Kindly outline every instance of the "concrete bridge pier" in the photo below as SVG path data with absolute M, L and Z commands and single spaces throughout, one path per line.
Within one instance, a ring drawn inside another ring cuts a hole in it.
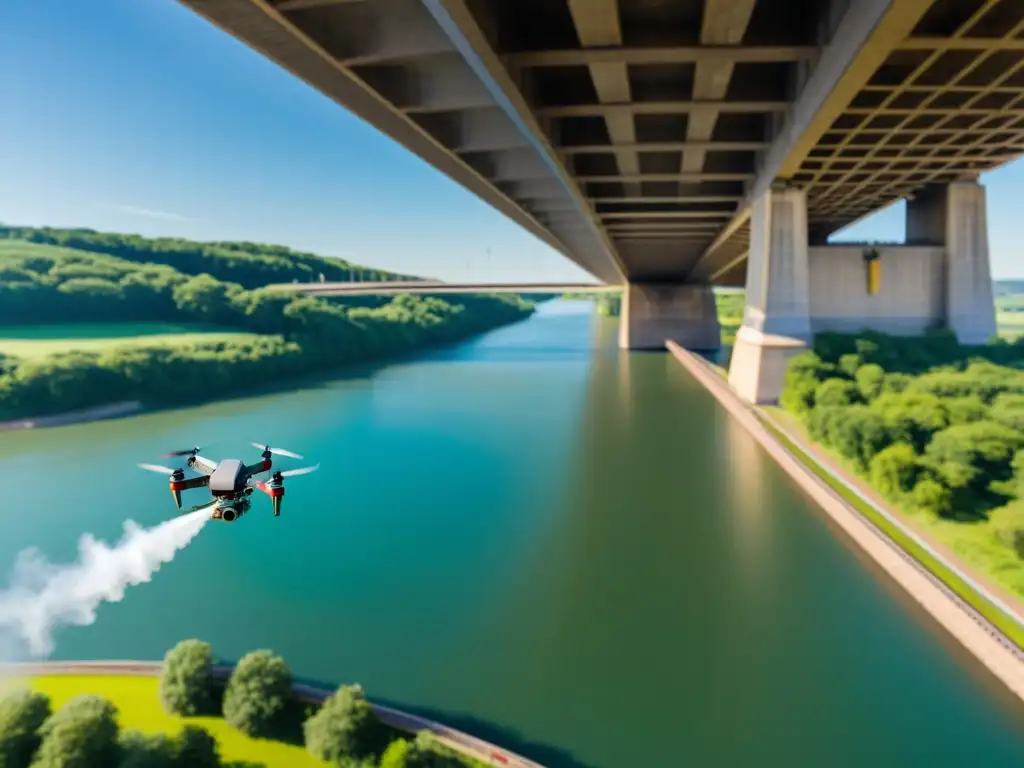
M 775 185 L 753 203 L 751 211 L 750 244 L 744 317 L 734 345 L 729 371 L 729 383 L 742 398 L 751 403 L 776 402 L 781 391 L 786 367 L 790 359 L 804 349 L 811 340 L 807 208 L 805 192 Z
M 667 339 L 675 341 L 686 349 L 698 351 L 708 351 L 720 348 L 721 338 L 714 294 L 711 286 L 687 284 L 646 284 L 630 283 L 623 291 L 620 313 L 619 346 L 624 349 L 651 349 L 664 350 Z
M 908 244 L 923 244 L 944 246 L 945 253 L 944 284 L 944 303 L 945 325 L 956 333 L 962 344 L 981 344 L 987 342 L 997 331 L 987 232 L 986 189 L 975 180 L 967 180 L 927 188 L 907 202 L 906 239 Z

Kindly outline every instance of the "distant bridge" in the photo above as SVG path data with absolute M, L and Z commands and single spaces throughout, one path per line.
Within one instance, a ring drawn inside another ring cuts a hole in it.
M 583 292 L 603 293 L 621 290 L 621 286 L 590 284 L 508 284 L 446 283 L 435 281 L 411 281 L 393 282 L 341 282 L 276 284 L 268 287 L 277 290 L 293 291 L 316 296 L 346 296 L 414 294 L 493 294 L 497 293 L 518 294 L 557 294 Z

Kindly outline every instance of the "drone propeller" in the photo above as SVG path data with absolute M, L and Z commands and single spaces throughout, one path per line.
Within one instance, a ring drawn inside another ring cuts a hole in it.
M 173 474 L 176 470 L 160 465 L 143 463 L 137 465 L 142 469 L 168 475 Z
M 200 447 L 196 446 L 192 448 L 184 450 L 170 452 L 162 455 L 161 458 L 169 458 L 182 456 L 195 455 L 199 453 Z
M 285 477 L 301 475 L 310 473 L 316 471 L 320 465 L 319 464 L 309 467 L 287 470 L 279 473 L 282 478 Z
M 305 458 L 301 455 L 284 449 L 271 447 L 260 443 L 253 442 L 250 444 L 261 450 L 268 451 L 272 454 L 276 454 L 297 459 Z

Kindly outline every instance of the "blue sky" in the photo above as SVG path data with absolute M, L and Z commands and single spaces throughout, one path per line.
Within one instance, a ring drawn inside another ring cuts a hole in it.
M 172 0 L 1 0 L 0 5 L 0 169 L 0 222 L 91 227 L 100 230 L 206 239 L 239 239 L 278 243 L 379 267 L 455 280 L 592 280 L 589 276 L 448 179 L 312 89 Z M 984 176 L 989 192 L 990 242 L 995 277 L 1024 276 L 1024 262 L 1018 245 L 1024 238 L 1019 199 L 1024 187 L 1024 162 Z M 904 236 L 902 203 L 848 230 L 842 238 L 898 240 Z

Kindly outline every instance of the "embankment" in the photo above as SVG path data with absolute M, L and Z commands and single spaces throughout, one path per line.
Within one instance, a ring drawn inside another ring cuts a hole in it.
M 372 705 L 378 716 L 391 727 L 411 733 L 427 730 L 445 746 L 491 765 L 506 768 L 545 768 L 539 764 L 463 732 L 412 714 L 377 704 Z M 134 661 L 69 661 L 65 662 L 36 662 L 16 664 L 0 664 L 0 678 L 22 678 L 57 675 L 75 675 L 84 676 L 107 675 L 159 676 L 162 665 L 158 662 Z M 293 695 L 300 700 L 319 705 L 335 691 L 326 685 L 296 682 L 292 686 Z M 226 680 L 234 668 L 229 665 L 219 665 L 213 668 L 214 676 Z
M 53 415 L 0 422 L 0 431 L 53 427 L 122 417 L 136 413 L 142 410 L 144 406 L 140 401 L 133 400 L 120 402 Z
M 994 626 L 951 592 L 943 583 L 861 515 L 790 452 L 762 423 L 755 409 L 743 402 L 730 388 L 726 380 L 715 372 L 708 363 L 669 341 L 668 349 L 680 362 L 758 442 L 767 453 L 792 479 L 839 527 L 928 613 L 1016 695 L 1024 701 L 1024 666 L 1019 649 Z

